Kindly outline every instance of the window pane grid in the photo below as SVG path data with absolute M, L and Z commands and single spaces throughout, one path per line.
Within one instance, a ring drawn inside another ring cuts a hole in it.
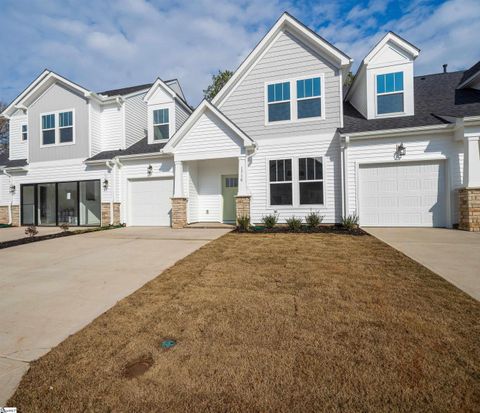
M 55 127 L 55 116 L 54 114 L 50 114 L 48 115 L 43 115 L 42 118 L 42 128 L 43 130 L 54 129 Z
M 377 94 L 386 94 L 390 93 L 403 92 L 403 72 L 396 72 L 393 73 L 377 75 Z
M 290 101 L 290 82 L 282 82 L 284 83 L 268 84 L 268 103 Z
M 323 167 L 322 158 L 299 158 L 299 187 L 300 205 L 320 205 L 324 203 L 323 194 Z
M 320 77 L 315 77 L 317 78 L 313 78 L 297 80 L 297 99 L 305 99 L 315 97 L 321 97 L 321 90 Z
M 71 127 L 73 124 L 73 112 L 69 111 L 71 112 L 65 112 L 59 113 L 59 126 L 60 128 L 65 127 Z
M 168 108 L 166 109 L 162 109 L 154 110 L 153 113 L 154 121 L 154 125 L 158 125 L 167 124 L 169 123 L 169 112 Z

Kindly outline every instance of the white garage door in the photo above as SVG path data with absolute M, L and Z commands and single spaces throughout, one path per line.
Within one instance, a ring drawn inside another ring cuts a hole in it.
M 360 199 L 360 223 L 364 226 L 408 226 L 439 227 L 446 226 L 446 183 L 444 162 L 440 161 L 436 162 L 409 162 L 389 164 L 361 165 L 359 169 L 360 175 L 359 195 Z
M 138 226 L 171 226 L 171 198 L 173 194 L 173 179 L 169 178 L 167 179 L 156 179 L 134 180 L 129 180 L 129 225 Z

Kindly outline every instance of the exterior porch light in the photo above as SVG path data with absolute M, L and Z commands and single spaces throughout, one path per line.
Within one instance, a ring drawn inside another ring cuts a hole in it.
M 153 166 L 150 164 L 147 168 L 147 172 L 148 176 L 151 176 L 153 172 Z
M 103 186 L 104 190 L 107 190 L 109 186 L 109 182 L 107 178 L 106 177 L 103 181 Z
M 399 143 L 401 144 L 397 145 L 395 153 L 395 159 L 399 159 L 404 156 L 406 155 L 406 148 L 403 143 Z
M 9 188 L 9 192 L 12 194 L 14 194 L 16 190 L 16 186 L 13 184 L 11 184 Z

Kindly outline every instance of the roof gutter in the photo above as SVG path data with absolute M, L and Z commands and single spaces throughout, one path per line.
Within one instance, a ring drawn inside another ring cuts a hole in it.
M 454 130 L 456 126 L 455 124 L 445 124 L 443 125 L 439 125 L 425 126 L 405 128 L 394 129 L 390 129 L 374 131 L 357 132 L 351 133 L 346 132 L 344 133 L 340 133 L 340 136 L 345 138 L 348 137 L 351 139 L 365 139 L 377 137 L 386 137 L 409 134 L 419 134 L 428 133 L 432 131 L 447 132 Z

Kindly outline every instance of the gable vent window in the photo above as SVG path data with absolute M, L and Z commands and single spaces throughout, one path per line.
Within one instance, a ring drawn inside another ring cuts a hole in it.
M 42 115 L 42 139 L 43 145 L 50 145 L 55 144 L 55 114 L 50 114 L 46 115 Z
M 22 141 L 27 141 L 28 137 L 28 127 L 25 123 L 23 126 L 22 124 Z
M 322 115 L 321 110 L 321 84 L 320 77 L 316 77 L 316 78 L 297 80 L 297 107 L 298 119 L 315 117 L 319 117 Z
M 290 82 L 282 82 L 284 83 L 269 84 L 267 88 L 268 90 L 268 121 L 273 122 L 289 120 L 291 119 L 290 101 Z
M 400 113 L 404 112 L 404 91 L 403 72 L 398 72 L 394 73 L 384 74 L 377 75 L 376 79 L 377 99 L 377 114 L 381 115 L 383 114 Z
M 59 130 L 60 132 L 59 137 L 60 143 L 73 142 L 73 112 L 69 111 L 70 112 L 63 112 L 59 113 Z
M 269 160 L 270 178 L 270 205 L 292 205 L 292 159 L 283 159 L 279 160 Z
M 153 120 L 154 140 L 169 139 L 169 108 L 153 110 Z
M 319 204 L 324 204 L 323 193 L 323 167 L 321 158 L 299 158 L 299 181 L 300 205 Z

